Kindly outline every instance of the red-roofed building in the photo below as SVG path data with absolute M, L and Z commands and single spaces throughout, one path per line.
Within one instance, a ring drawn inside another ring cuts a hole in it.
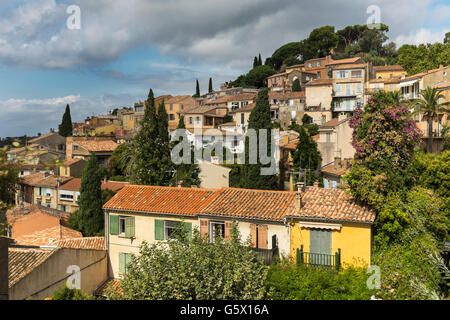
M 358 205 L 342 190 L 320 189 L 315 187 L 307 188 L 304 192 L 255 190 L 230 188 L 212 189 L 145 186 L 128 185 L 120 191 L 104 205 L 106 245 L 111 261 L 111 278 L 118 279 L 127 272 L 126 267 L 132 254 L 139 254 L 139 246 L 144 240 L 150 243 L 169 240 L 174 229 L 183 226 L 190 236 L 192 228 L 198 228 L 201 235 L 214 242 L 217 236 L 229 238 L 233 220 L 237 221 L 242 240 L 250 238 L 252 246 L 259 250 L 278 254 L 291 255 L 302 244 L 306 246 L 305 251 L 314 250 L 317 255 L 322 248 L 309 248 L 309 229 L 337 230 L 333 235 L 333 242 L 330 248 L 342 249 L 343 262 L 350 263 L 355 256 L 370 263 L 370 246 L 371 226 L 376 216 L 365 208 Z M 352 237 L 357 237 L 361 243 L 356 246 L 351 241 Z M 292 227 L 300 228 L 293 233 Z M 299 232 L 307 237 L 302 237 Z

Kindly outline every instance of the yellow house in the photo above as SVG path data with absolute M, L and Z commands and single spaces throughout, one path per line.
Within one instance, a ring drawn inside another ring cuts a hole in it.
M 373 70 L 375 73 L 375 78 L 378 79 L 386 79 L 399 78 L 407 75 L 407 73 L 403 68 L 402 66 L 398 65 L 391 65 L 387 66 L 375 66 L 374 65 Z
M 134 110 L 130 110 L 132 111 L 125 112 L 123 113 L 122 118 L 123 129 L 128 131 L 130 130 L 134 130 L 135 126 L 135 114 Z
M 340 189 L 328 189 L 313 187 L 300 187 L 299 196 L 297 200 L 295 214 L 285 216 L 291 227 L 291 255 L 296 262 L 312 265 L 341 266 L 368 266 L 371 262 L 371 227 L 375 220 L 375 213 L 355 203 L 345 191 Z

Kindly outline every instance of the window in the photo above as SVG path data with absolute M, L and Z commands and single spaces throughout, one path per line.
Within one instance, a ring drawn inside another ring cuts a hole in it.
M 128 253 L 119 253 L 119 273 L 124 274 L 126 274 L 128 270 L 127 266 L 128 266 L 131 261 L 132 254 Z
M 169 114 L 169 120 L 173 121 L 174 119 L 175 121 L 175 115 L 173 114 Z
M 354 78 L 361 78 L 362 76 L 362 71 L 360 70 L 356 70 L 358 71 L 352 71 L 351 73 L 351 77 Z
M 135 236 L 135 218 L 131 216 L 126 216 L 110 215 L 109 226 L 111 236 L 112 235 L 119 235 L 123 237 L 130 238 L 134 238 Z
M 199 124 L 200 124 L 200 118 L 198 115 L 196 118 L 196 123 Z
M 225 222 L 211 222 L 210 225 L 210 233 L 209 231 L 210 237 L 210 242 L 213 243 L 214 243 L 216 238 L 220 237 L 224 238 L 225 236 Z
M 321 75 L 321 72 L 317 72 L 317 79 L 320 79 Z
M 326 141 L 327 143 L 331 142 L 331 133 L 326 133 Z
M 336 76 L 337 74 L 337 79 L 347 79 L 348 77 L 348 71 L 337 71 Z
M 241 113 L 241 124 L 244 125 L 245 123 L 245 114 L 243 113 Z
M 181 110 L 184 110 L 184 105 L 182 103 L 180 106 Z
M 233 145 L 233 146 L 235 149 L 238 145 L 238 140 L 237 136 L 234 136 Z
M 78 145 L 74 145 L 73 148 L 74 151 L 77 151 L 78 149 Z
M 185 231 L 188 238 L 192 236 L 192 223 L 183 223 L 179 221 L 163 220 L 155 220 L 155 240 L 169 240 L 174 238 L 174 232 L 178 229 L 183 228 Z
M 171 103 L 169 108 L 171 112 L 173 109 L 173 104 L 172 105 Z
M 73 202 L 73 193 L 71 192 L 69 193 L 68 191 L 67 193 L 62 191 L 60 191 L 60 200 L 63 201 L 68 201 Z
M 232 102 L 232 110 L 235 110 L 239 108 L 239 102 Z
M 251 241 L 251 246 L 255 248 L 266 249 L 268 249 L 268 226 L 266 225 L 252 224 L 250 225 Z
M 308 63 L 308 67 L 311 68 L 313 67 L 313 63 L 309 62 L 311 63 Z
M 318 67 L 322 66 L 322 62 L 320 61 L 319 60 L 316 64 L 317 68 Z
M 192 124 L 193 122 L 193 118 L 191 117 L 189 117 L 189 124 Z

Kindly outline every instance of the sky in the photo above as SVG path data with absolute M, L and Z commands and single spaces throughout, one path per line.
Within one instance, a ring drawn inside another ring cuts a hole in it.
M 337 30 L 348 25 L 365 24 L 372 13 L 367 13 L 368 6 L 378 6 L 382 23 L 390 27 L 388 37 L 398 45 L 441 42 L 446 32 L 450 31 L 450 0 L 320 0 L 316 1 L 290 0 L 95 0 L 0 0 L 0 137 L 30 135 L 47 132 L 60 123 L 66 104 L 70 104 L 72 120 L 78 122 L 93 114 L 106 113 L 115 107 L 132 106 L 135 102 L 146 99 L 150 87 L 157 95 L 168 94 L 193 94 L 195 90 L 195 79 L 199 79 L 202 94 L 207 90 L 209 76 L 213 78 L 214 89 L 218 89 L 221 83 L 232 80 L 252 67 L 253 57 L 261 53 L 263 60 L 284 44 L 306 38 L 313 29 L 325 25 L 335 26 Z M 80 19 L 74 19 L 74 11 L 67 9 L 74 5 L 80 9 Z

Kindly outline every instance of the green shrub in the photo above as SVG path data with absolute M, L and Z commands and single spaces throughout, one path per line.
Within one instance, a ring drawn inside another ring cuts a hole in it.
M 93 300 L 94 298 L 93 296 L 89 295 L 81 290 L 79 289 L 72 289 L 68 288 L 66 282 L 61 289 L 57 290 L 55 290 L 53 296 L 53 300 Z
M 269 269 L 268 277 L 266 281 L 266 288 L 271 298 L 277 300 L 368 300 L 376 291 L 368 289 L 366 284 L 368 277 L 364 268 L 359 268 L 349 267 L 337 272 L 322 267 L 316 268 L 301 266 L 297 266 L 288 260 L 284 260 L 279 263 L 271 265 Z

